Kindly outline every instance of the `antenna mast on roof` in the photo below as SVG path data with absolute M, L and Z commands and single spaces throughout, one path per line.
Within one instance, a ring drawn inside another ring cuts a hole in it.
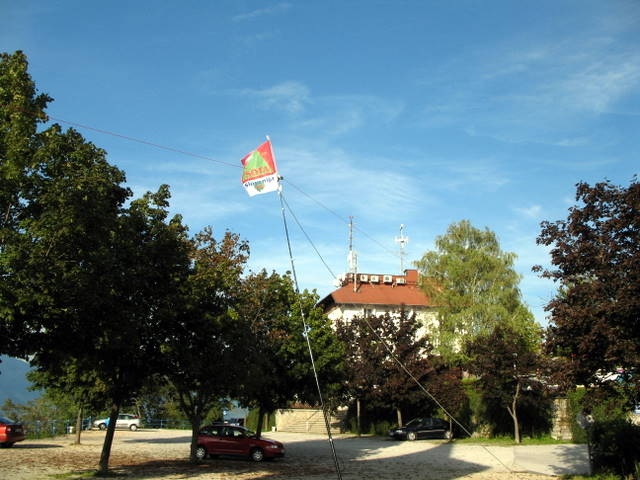
M 400 236 L 395 238 L 395 242 L 400 244 L 400 273 L 403 274 L 404 272 L 404 258 L 406 254 L 404 250 L 406 244 L 408 243 L 409 239 L 408 237 L 404 236 L 404 224 L 400 224 Z
M 354 293 L 357 289 L 357 283 L 356 285 L 358 264 L 357 253 L 353 248 L 353 218 L 351 215 L 349 218 L 349 242 L 348 265 L 348 272 L 352 274 Z
M 348 272 L 353 274 L 357 273 L 358 261 L 357 256 L 358 258 L 357 252 L 353 250 L 353 218 L 351 215 L 349 218 L 349 242 L 348 265 Z

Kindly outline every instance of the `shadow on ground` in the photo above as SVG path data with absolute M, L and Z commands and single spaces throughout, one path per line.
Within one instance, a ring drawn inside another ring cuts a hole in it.
M 283 459 L 279 459 L 257 463 L 242 457 L 225 457 L 209 458 L 196 466 L 185 459 L 163 460 L 150 460 L 128 465 L 112 465 L 111 473 L 129 478 L 143 479 L 182 478 L 226 478 L 243 479 L 258 478 L 262 480 L 289 479 L 326 479 L 337 478 L 337 472 L 327 439 L 314 439 L 287 443 L 287 456 Z M 453 445 L 448 443 L 440 443 L 427 449 L 398 455 L 387 454 L 385 450 L 397 447 L 398 442 L 375 439 L 340 439 L 335 442 L 341 474 L 347 479 L 371 479 L 424 478 L 414 476 L 420 472 L 424 472 L 425 478 L 436 478 L 444 480 L 450 480 L 491 469 L 486 465 L 460 460 L 450 459 Z M 507 469 L 502 469 L 496 460 L 496 467 L 507 472 Z M 414 442 L 417 448 L 424 442 Z M 69 479 L 81 477 L 68 476 Z

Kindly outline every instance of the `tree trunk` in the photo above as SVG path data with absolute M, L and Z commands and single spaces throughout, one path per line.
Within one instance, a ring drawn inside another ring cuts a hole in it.
M 119 412 L 120 406 L 114 403 L 111 407 L 108 426 L 104 441 L 101 455 L 99 465 L 98 475 L 104 475 L 108 474 L 109 461 L 115 430 L 117 420 Z
M 357 436 L 360 437 L 361 435 L 361 409 L 360 398 L 356 399 L 356 422 Z
M 81 404 L 78 409 L 78 412 L 76 420 L 75 428 L 76 428 L 74 444 L 79 445 L 81 442 L 81 438 L 82 422 L 83 408 Z
M 258 423 L 256 429 L 256 438 L 261 438 L 261 436 L 263 425 L 263 421 L 264 411 L 262 406 L 260 406 L 258 410 Z
M 512 418 L 514 425 L 514 440 L 517 444 L 521 443 L 519 424 L 518 420 L 517 411 L 517 403 L 520 391 L 520 381 L 516 385 L 516 391 L 512 398 L 512 403 L 511 407 L 507 407 L 508 412 Z
M 195 464 L 199 462 L 196 456 L 197 442 L 200 428 L 202 421 L 201 415 L 197 414 L 190 416 L 191 425 L 192 429 L 190 451 L 190 462 Z
M 397 418 L 398 426 L 401 427 L 403 426 L 402 415 L 400 408 L 396 408 Z

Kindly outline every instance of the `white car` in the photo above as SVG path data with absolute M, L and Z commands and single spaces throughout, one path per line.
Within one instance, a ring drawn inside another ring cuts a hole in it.
M 131 414 L 119 414 L 117 420 L 116 424 L 116 428 L 127 428 L 132 431 L 136 431 L 140 426 L 140 420 L 138 416 Z M 109 422 L 109 418 L 104 418 L 93 421 L 93 426 L 102 430 L 106 430 L 108 426 Z

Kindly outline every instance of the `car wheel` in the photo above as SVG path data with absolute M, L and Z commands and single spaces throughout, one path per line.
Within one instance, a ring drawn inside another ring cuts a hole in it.
M 197 459 L 197 460 L 201 461 L 207 458 L 207 452 L 204 446 L 198 446 L 196 449 L 195 455 Z
M 415 441 L 417 437 L 416 433 L 414 432 L 408 432 L 407 435 L 407 440 L 411 441 Z
M 3 448 L 10 448 L 15 444 L 12 442 L 3 442 L 5 443 L 0 443 L 0 447 Z
M 131 424 L 129 427 L 130 431 L 136 431 L 138 428 L 139 427 L 135 424 Z
M 107 429 L 107 425 L 105 423 L 101 423 L 100 425 L 99 423 L 99 429 L 101 430 L 105 430 Z
M 444 432 L 444 439 L 449 440 L 451 440 L 453 438 L 453 434 L 452 431 L 448 430 Z
M 264 460 L 264 455 L 263 451 L 259 448 L 255 448 L 251 451 L 250 455 L 252 460 L 256 462 L 260 462 Z

